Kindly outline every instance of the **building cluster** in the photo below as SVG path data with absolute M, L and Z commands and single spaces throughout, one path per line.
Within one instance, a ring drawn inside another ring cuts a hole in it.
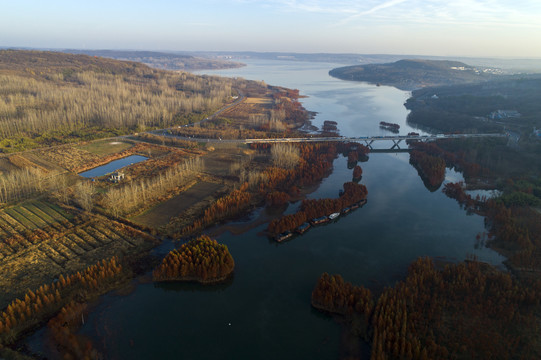
M 518 111 L 514 110 L 497 110 L 490 113 L 489 118 L 495 120 L 500 120 L 504 119 L 517 118 L 521 116 L 521 115 Z

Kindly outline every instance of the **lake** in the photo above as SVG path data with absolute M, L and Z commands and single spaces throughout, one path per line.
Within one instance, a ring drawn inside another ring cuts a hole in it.
M 226 284 L 216 286 L 140 283 L 128 296 L 106 295 L 88 319 L 81 333 L 92 338 L 96 346 L 109 359 L 305 359 L 333 359 L 339 357 L 342 329 L 332 318 L 311 308 L 310 295 L 319 277 L 324 272 L 341 274 L 346 280 L 378 291 L 404 278 L 409 264 L 420 256 L 430 256 L 445 261 L 458 262 L 470 255 L 500 267 L 504 258 L 476 241 L 476 235 L 485 231 L 483 218 L 462 211 L 456 201 L 448 198 L 439 190 L 432 192 L 426 189 L 416 171 L 409 163 L 409 153 L 369 153 L 369 160 L 360 164 L 363 169 L 362 183 L 368 187 L 368 204 L 331 223 L 311 229 L 305 234 L 279 244 L 259 234 L 266 228 L 266 224 L 239 235 L 223 234 L 216 239 L 228 246 L 236 264 L 234 277 Z M 379 121 L 401 124 L 400 134 L 417 130 L 406 125 L 407 110 L 402 106 L 410 93 L 389 87 L 343 81 L 331 78 L 326 73 L 336 65 L 304 62 L 250 61 L 247 67 L 211 73 L 265 81 L 269 84 L 295 88 L 308 97 L 300 100 L 307 109 L 318 113 L 313 123 L 320 127 L 324 120 L 337 120 L 341 135 L 352 136 L 383 135 L 388 133 L 379 128 Z M 343 184 L 352 179 L 352 170 L 347 168 L 347 159 L 340 156 L 334 163 L 334 170 L 308 198 L 336 197 Z M 462 181 L 462 175 L 448 169 L 445 181 Z M 255 218 L 266 209 L 260 209 L 247 218 Z M 293 212 L 299 203 L 290 205 L 286 212 Z

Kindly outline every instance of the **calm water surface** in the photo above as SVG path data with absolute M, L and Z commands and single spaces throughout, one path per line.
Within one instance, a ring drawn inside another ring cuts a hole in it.
M 112 161 L 106 164 L 92 169 L 78 174 L 80 176 L 88 178 L 99 177 L 111 173 L 120 169 L 127 166 L 149 159 L 147 157 L 139 155 L 132 155 L 116 160 Z
M 128 296 L 107 295 L 88 320 L 83 333 L 95 339 L 95 343 L 110 359 L 277 359 L 338 359 L 342 328 L 330 318 L 312 309 L 310 305 L 310 293 L 322 272 L 341 273 L 346 280 L 378 290 L 404 278 L 408 265 L 419 256 L 441 257 L 448 261 L 461 261 L 473 253 L 483 260 L 500 266 L 504 258 L 475 242 L 475 235 L 484 231 L 483 218 L 465 213 L 454 200 L 447 198 L 440 190 L 431 192 L 425 188 L 415 169 L 408 162 L 408 153 L 370 154 L 368 162 L 361 163 L 363 170 L 362 183 L 368 187 L 368 204 L 330 224 L 315 228 L 289 242 L 278 244 L 258 234 L 265 229 L 264 225 L 240 235 L 223 234 L 217 240 L 228 245 L 236 263 L 234 278 L 225 285 L 207 287 L 190 284 L 141 284 Z M 320 126 L 324 120 L 336 120 L 342 135 L 357 136 L 387 134 L 379 128 L 379 121 L 400 123 L 402 134 L 415 130 L 406 125 L 407 110 L 402 106 L 409 93 L 388 87 L 336 80 L 326 74 L 333 64 L 261 61 L 252 61 L 248 67 L 212 73 L 265 81 L 270 84 L 300 89 L 301 93 L 310 97 L 301 100 L 307 109 L 319 112 L 313 123 Z M 342 156 L 334 161 L 334 170 L 309 198 L 336 197 L 344 182 L 351 181 L 352 173 Z M 446 181 L 462 180 L 462 175 L 448 169 Z M 287 211 L 292 212 L 298 204 L 292 204 Z

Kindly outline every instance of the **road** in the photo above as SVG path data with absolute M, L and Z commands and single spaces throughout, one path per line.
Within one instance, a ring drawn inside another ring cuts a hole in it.
M 211 120 L 212 119 L 226 110 L 227 110 L 239 104 L 243 101 L 245 100 L 245 95 L 239 90 L 237 90 L 239 95 L 238 99 L 236 100 L 232 103 L 220 109 L 208 117 L 194 124 L 199 124 L 205 121 Z

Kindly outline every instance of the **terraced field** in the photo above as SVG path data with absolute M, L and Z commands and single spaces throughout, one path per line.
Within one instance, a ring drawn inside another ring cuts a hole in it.
M 100 216 L 83 216 L 74 209 L 65 209 L 55 205 L 41 201 L 36 201 L 0 210 L 0 308 L 6 305 L 8 301 L 24 292 L 27 288 L 32 289 L 42 284 L 51 282 L 61 274 L 70 274 L 81 270 L 102 259 L 116 255 L 121 257 L 131 253 L 138 253 L 154 245 L 154 238 L 134 228 Z

